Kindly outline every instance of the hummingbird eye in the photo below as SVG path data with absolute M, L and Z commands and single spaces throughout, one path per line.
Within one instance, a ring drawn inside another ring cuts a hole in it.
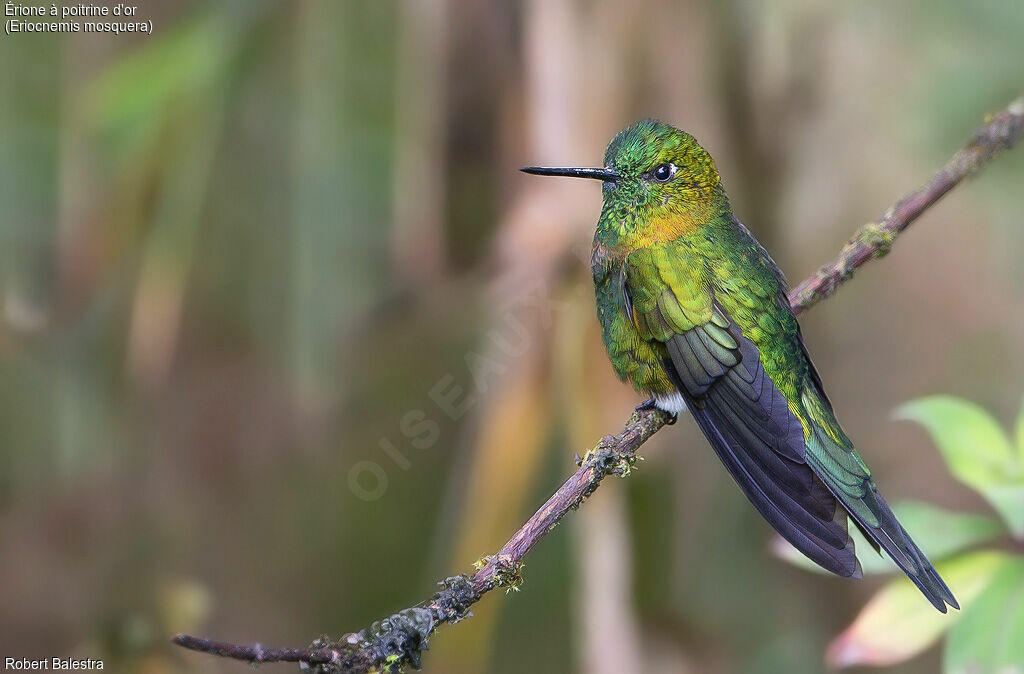
M 664 183 L 669 181 L 673 176 L 675 172 L 675 166 L 670 163 L 664 163 L 657 166 L 651 173 L 652 177 L 658 182 Z

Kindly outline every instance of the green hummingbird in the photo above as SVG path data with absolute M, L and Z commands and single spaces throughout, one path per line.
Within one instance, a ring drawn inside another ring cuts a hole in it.
M 734 215 L 712 157 L 692 136 L 667 124 L 647 120 L 619 132 L 607 147 L 603 168 L 523 168 L 530 174 L 587 178 L 603 181 L 603 206 L 593 242 L 592 269 L 603 339 L 617 375 L 651 398 L 639 408 L 655 406 L 673 415 L 688 410 L 736 482 L 760 513 L 786 540 L 824 569 L 844 577 L 860 577 L 861 571 L 848 530 L 848 516 L 880 554 L 882 548 L 940 612 L 959 607 L 946 584 L 880 495 L 868 468 L 839 424 L 802 340 L 800 328 L 787 300 L 784 276 L 767 252 Z

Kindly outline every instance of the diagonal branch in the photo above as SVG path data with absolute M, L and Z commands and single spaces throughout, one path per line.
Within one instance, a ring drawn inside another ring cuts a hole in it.
M 474 574 L 450 577 L 439 583 L 441 589 L 428 601 L 390 616 L 357 633 L 349 633 L 335 642 L 323 636 L 306 649 L 273 649 L 216 642 L 187 635 L 176 636 L 174 642 L 183 648 L 254 663 L 298 662 L 320 674 L 360 674 L 372 672 L 399 672 L 407 663 L 417 668 L 430 636 L 441 624 L 458 622 L 470 615 L 469 608 L 486 593 L 501 586 L 514 591 L 520 586 L 524 556 L 570 511 L 578 507 L 609 474 L 626 476 L 638 458 L 639 447 L 670 420 L 667 414 L 656 409 L 635 411 L 619 435 L 605 437 L 578 462 L 579 468 L 495 555 L 478 560 Z M 888 252 L 897 237 L 920 215 L 954 187 L 1018 141 L 1024 130 L 1024 97 L 1019 98 L 1001 111 L 989 117 L 965 146 L 921 188 L 900 200 L 877 222 L 862 226 L 843 248 L 838 256 L 796 287 L 788 296 L 793 309 L 797 314 L 829 296 L 863 264 Z
M 790 303 L 797 314 L 833 294 L 837 288 L 851 277 L 856 269 L 872 259 L 886 256 L 897 237 L 925 211 L 961 182 L 974 174 L 1004 150 L 1009 149 L 1020 139 L 1024 125 L 1024 95 L 998 113 L 988 116 L 984 125 L 977 129 L 973 137 L 922 187 L 902 199 L 889 209 L 879 221 L 862 226 L 847 243 L 835 259 L 822 267 L 813 275 L 802 282 L 789 294 Z

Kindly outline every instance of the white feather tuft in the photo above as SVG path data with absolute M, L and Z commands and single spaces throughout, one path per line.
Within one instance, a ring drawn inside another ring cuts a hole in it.
M 672 414 L 677 415 L 687 410 L 686 404 L 680 392 L 676 392 L 668 395 L 655 395 L 654 397 L 656 406 L 660 409 Z

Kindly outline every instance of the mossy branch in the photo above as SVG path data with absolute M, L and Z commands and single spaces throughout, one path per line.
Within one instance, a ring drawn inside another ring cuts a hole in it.
M 486 593 L 502 586 L 508 591 L 519 589 L 524 557 L 569 511 L 578 507 L 609 474 L 626 476 L 637 460 L 639 447 L 670 421 L 668 415 L 654 408 L 636 411 L 619 434 L 606 436 L 578 462 L 579 468 L 512 537 L 496 554 L 477 560 L 474 573 L 451 577 L 439 582 L 440 589 L 430 600 L 399 612 L 359 632 L 347 634 L 336 640 L 322 636 L 305 649 L 275 649 L 218 642 L 179 634 L 173 641 L 184 648 L 252 663 L 297 662 L 319 674 L 367 674 L 375 672 L 397 673 L 407 664 L 419 669 L 421 657 L 433 632 L 442 624 L 458 622 L 470 615 L 470 607 Z M 829 296 L 861 266 L 870 260 L 885 255 L 903 230 L 954 187 L 1018 141 L 1024 129 L 1024 96 L 990 117 L 963 148 L 921 188 L 898 201 L 879 221 L 860 228 L 834 259 L 796 287 L 788 297 L 797 314 Z

